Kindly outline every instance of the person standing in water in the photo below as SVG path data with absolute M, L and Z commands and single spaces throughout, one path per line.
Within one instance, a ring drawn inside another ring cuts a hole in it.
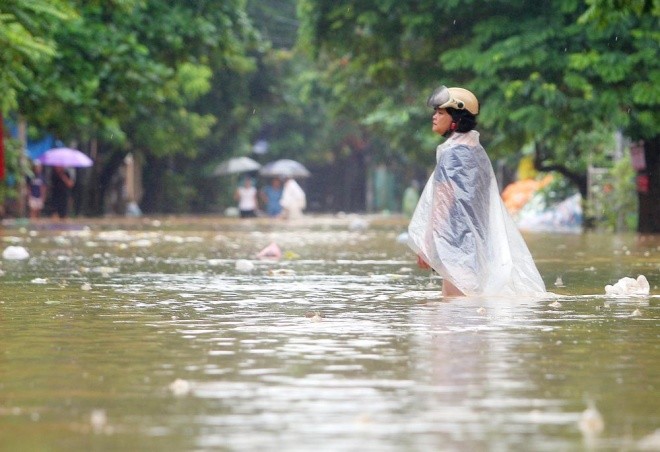
M 479 104 L 475 94 L 463 88 L 447 88 L 443 86 L 433 91 L 426 104 L 433 109 L 432 130 L 446 139 L 436 150 L 436 167 L 424 189 L 409 225 L 409 246 L 417 254 L 419 266 L 435 270 L 443 279 L 443 296 L 484 295 L 496 296 L 519 295 L 539 295 L 545 293 L 545 286 L 525 242 L 502 202 L 491 163 L 479 140 L 479 133 L 475 130 Z
M 30 212 L 30 218 L 34 220 L 39 218 L 44 207 L 44 202 L 46 195 L 46 183 L 44 179 L 42 163 L 36 160 L 35 160 L 32 167 L 33 171 L 33 175 L 27 178 L 28 194 L 28 205 Z
M 257 216 L 256 212 L 258 207 L 257 194 L 257 190 L 253 185 L 251 177 L 245 176 L 243 179 L 243 184 L 237 188 L 234 196 L 236 201 L 238 201 L 238 207 L 241 218 L 251 218 Z
M 280 204 L 282 208 L 281 217 L 287 219 L 295 219 L 303 217 L 303 211 L 306 207 L 306 194 L 297 182 L 293 178 L 289 177 L 284 183 Z
M 281 214 L 282 209 L 280 202 L 282 195 L 282 182 L 277 176 L 271 180 L 271 184 L 263 188 L 261 192 L 261 198 L 264 205 L 266 214 L 271 217 L 276 217 Z
M 52 218 L 55 219 L 63 219 L 67 217 L 70 199 L 71 191 L 75 184 L 74 180 L 69 174 L 65 168 L 60 166 L 56 166 L 52 168 L 51 179 L 51 200 L 53 209 Z

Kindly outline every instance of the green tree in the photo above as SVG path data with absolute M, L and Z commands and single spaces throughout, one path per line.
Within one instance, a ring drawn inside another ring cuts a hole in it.
M 584 19 L 593 9 L 579 0 L 558 0 L 546 2 L 497 1 L 396 2 L 388 0 L 355 1 L 303 0 L 300 5 L 304 20 L 303 33 L 317 60 L 337 82 L 335 105 L 398 148 L 410 149 L 418 156 L 418 149 L 430 149 L 429 142 L 418 133 L 428 129 L 428 116 L 420 107 L 428 93 L 436 84 L 463 85 L 477 93 L 481 101 L 480 128 L 490 152 L 497 156 L 519 151 L 524 146 L 534 146 L 539 169 L 560 171 L 574 182 L 584 194 L 586 189 L 585 165 L 605 160 L 614 130 L 623 129 L 632 139 L 642 134 L 654 143 L 658 134 L 658 22 L 657 5 L 648 15 L 624 14 L 616 21 L 595 23 Z M 607 8 L 609 3 L 601 0 L 597 5 Z
M 241 145 L 247 141 L 245 130 L 249 128 L 253 116 L 249 94 L 249 76 L 256 71 L 254 52 L 259 52 L 261 43 L 246 13 L 246 2 L 242 0 L 216 0 L 193 4 L 189 2 L 177 0 L 168 2 L 151 1 L 135 28 L 142 30 L 143 38 L 161 61 L 167 61 L 171 67 L 180 66 L 185 70 L 175 69 L 180 81 L 178 95 L 156 109 L 142 111 L 135 122 L 139 127 L 140 146 L 148 150 L 147 164 L 153 171 L 148 172 L 145 206 L 147 211 L 171 211 L 176 205 L 179 211 L 201 211 L 207 209 L 217 191 L 213 179 L 208 177 L 212 168 L 227 150 Z M 158 130 L 159 140 L 153 140 L 153 132 Z
M 56 28 L 74 17 L 75 13 L 66 0 L 54 0 L 47 2 L 41 2 L 29 0 L 4 0 L 0 5 L 0 91 L 2 95 L 0 99 L 0 112 L 5 114 L 17 107 L 17 93 L 30 88 L 25 82 L 30 79 L 30 74 L 41 65 L 48 62 L 55 54 L 56 44 L 50 37 L 49 29 Z
M 246 53 L 254 38 L 242 0 L 223 1 L 219 0 L 193 4 L 185 1 L 118 0 L 109 2 L 70 2 L 78 8 L 79 17 L 49 31 L 47 35 L 55 50 L 52 60 L 35 68 L 34 72 L 26 75 L 25 89 L 19 93 L 17 109 L 34 125 L 53 133 L 65 142 L 75 144 L 92 155 L 96 161 L 89 185 L 90 213 L 101 213 L 103 189 L 126 153 L 130 151 L 139 159 L 153 164 L 148 173 L 155 196 L 147 199 L 148 210 L 168 210 L 167 206 L 187 207 L 170 201 L 181 196 L 160 197 L 168 172 L 175 171 L 183 175 L 188 166 L 193 167 L 199 154 L 201 139 L 211 134 L 220 108 L 209 108 L 199 100 L 216 87 L 212 81 L 217 73 L 234 71 L 237 75 L 252 70 L 253 65 Z M 192 187 L 197 174 L 192 169 L 190 179 L 183 178 L 176 184 Z
M 630 63 L 624 66 L 625 76 L 613 85 L 612 81 L 604 77 L 593 81 L 599 90 L 607 93 L 617 87 L 617 94 L 625 97 L 618 102 L 628 113 L 628 120 L 623 122 L 623 129 L 633 140 L 644 144 L 645 151 L 646 169 L 637 174 L 638 178 L 648 180 L 648 190 L 638 190 L 638 231 L 645 233 L 660 233 L 660 143 L 660 64 L 657 57 L 660 46 L 660 0 L 586 0 L 590 7 L 580 19 L 581 22 L 605 29 L 616 23 L 622 22 L 630 25 L 628 32 Z M 602 64 L 612 64 L 612 59 L 607 52 L 597 56 Z
M 19 94 L 31 88 L 30 80 L 34 71 L 42 65 L 48 63 L 55 54 L 55 45 L 48 32 L 51 27 L 57 27 L 76 16 L 65 0 L 54 0 L 47 3 L 28 0 L 4 0 L 0 5 L 0 94 L 0 131 L 4 131 L 3 123 L 5 115 L 17 107 Z M 21 145 L 8 140 L 5 144 L 4 132 L 0 134 L 0 171 L 3 178 L 0 188 L 0 203 L 4 204 L 7 199 L 18 197 L 27 166 L 20 163 L 23 159 Z

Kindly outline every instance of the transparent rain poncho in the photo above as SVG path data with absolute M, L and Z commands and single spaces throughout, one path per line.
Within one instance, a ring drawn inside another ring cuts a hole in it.
M 467 133 L 454 133 L 437 148 L 437 165 L 424 189 L 409 226 L 409 246 L 442 277 L 449 280 L 466 295 L 540 295 L 545 293 L 545 286 L 524 240 L 501 200 L 491 163 L 479 140 L 479 132 L 471 131 Z

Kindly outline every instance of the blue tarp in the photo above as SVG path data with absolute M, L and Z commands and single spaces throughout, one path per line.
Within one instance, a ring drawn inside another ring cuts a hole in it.
M 37 140 L 30 140 L 28 137 L 27 148 L 27 155 L 31 160 L 35 160 L 48 150 L 62 145 L 60 141 L 55 139 L 52 135 L 48 134 Z M 18 126 L 14 123 L 6 119 L 5 124 L 12 138 L 19 139 Z

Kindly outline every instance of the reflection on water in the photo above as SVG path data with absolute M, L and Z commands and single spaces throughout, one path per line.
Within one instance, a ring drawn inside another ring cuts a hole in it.
M 557 299 L 440 298 L 440 281 L 415 267 L 412 254 L 395 239 L 406 226 L 394 218 L 372 218 L 367 230 L 351 231 L 349 218 L 318 218 L 292 224 L 201 218 L 113 224 L 106 220 L 83 228 L 60 229 L 7 227 L 1 232 L 4 243 L 26 247 L 30 260 L 1 262 L 0 333 L 3 351 L 0 378 L 0 450 L 22 450 L 385 450 L 615 450 L 658 449 L 659 353 L 657 347 L 660 292 L 660 239 L 631 236 L 539 234 L 526 236 L 549 290 L 560 295 Z M 644 273 L 651 284 L 651 297 L 606 297 L 604 285 Z M 592 402 L 603 418 L 603 433 L 580 431 L 581 415 Z M 289 259 L 258 262 L 254 254 L 274 240 Z M 255 268 L 247 274 L 236 269 L 237 259 L 251 259 Z M 554 287 L 558 277 L 565 287 Z

